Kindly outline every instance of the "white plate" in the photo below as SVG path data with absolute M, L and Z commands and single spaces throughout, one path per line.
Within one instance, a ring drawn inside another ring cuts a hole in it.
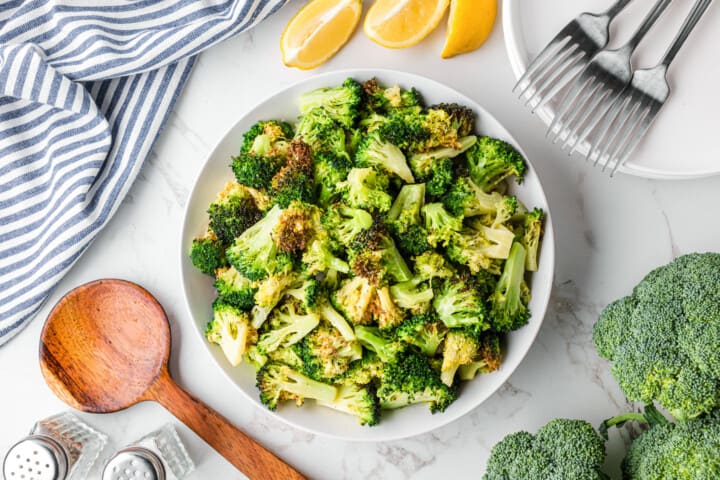
M 532 344 L 540 328 L 550 296 L 554 266 L 554 240 L 552 224 L 548 216 L 540 258 L 539 271 L 533 275 L 531 287 L 533 296 L 530 306 L 532 317 L 528 326 L 509 335 L 507 354 L 501 367 L 497 372 L 479 377 L 465 385 L 456 401 L 445 412 L 432 415 L 426 405 L 415 405 L 392 412 L 385 412 L 379 426 L 362 428 L 354 417 L 316 406 L 310 400 L 300 409 L 288 403 L 278 407 L 277 412 L 270 412 L 259 402 L 253 367 L 244 363 L 234 368 L 229 365 L 218 347 L 208 344 L 203 335 L 205 325 L 211 315 L 211 305 L 215 295 L 212 279 L 193 267 L 187 255 L 193 238 L 203 233 L 207 223 L 207 206 L 227 181 L 233 178 L 229 167 L 230 159 L 239 149 L 243 132 L 260 119 L 283 119 L 294 122 L 299 112 L 296 102 L 299 94 L 319 87 L 337 85 L 349 76 L 361 80 L 377 77 L 384 84 L 417 87 L 429 104 L 441 102 L 458 102 L 473 108 L 477 113 L 480 133 L 504 139 L 518 146 L 505 128 L 491 115 L 470 99 L 441 84 L 423 77 L 396 71 L 380 70 L 347 70 L 320 75 L 289 87 L 268 98 L 249 111 L 244 113 L 213 150 L 197 178 L 186 207 L 180 253 L 181 275 L 186 303 L 194 329 L 217 365 L 238 388 L 241 398 L 295 427 L 314 433 L 347 440 L 368 441 L 384 441 L 408 437 L 429 431 L 455 420 L 479 405 L 501 386 L 520 363 Z M 535 171 L 530 166 L 523 185 L 514 190 L 519 198 L 529 206 L 539 206 L 549 213 L 547 201 Z M 237 408 L 244 408 L 240 401 Z
M 703 177 L 720 174 L 720 143 L 718 139 L 720 100 L 720 63 L 717 50 L 720 45 L 720 6 L 716 3 L 710 7 L 670 68 L 669 76 L 672 92 L 670 99 L 644 139 L 621 171 L 629 174 L 651 178 L 676 179 Z M 565 24 L 582 12 L 602 12 L 612 4 L 613 0 L 553 0 L 547 3 L 534 0 L 503 0 L 503 25 L 508 55 L 516 78 L 520 77 L 530 62 Z M 656 65 L 687 15 L 694 0 L 674 1 L 637 51 L 633 63 L 637 68 Z M 629 38 L 656 0 L 635 0 L 611 26 L 612 45 L 618 45 Z M 553 117 L 553 103 L 548 108 L 538 111 L 540 118 L 548 125 Z

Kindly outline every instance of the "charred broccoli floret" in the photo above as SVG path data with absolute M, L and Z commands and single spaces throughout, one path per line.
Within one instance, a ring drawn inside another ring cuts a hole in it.
M 490 373 L 497 370 L 500 366 L 502 357 L 502 353 L 499 336 L 491 332 L 486 332 L 481 335 L 480 342 L 480 348 L 477 356 L 468 364 L 461 365 L 458 370 L 458 377 L 462 380 L 472 380 L 478 372 L 483 374 Z
M 343 374 L 348 368 L 350 363 L 362 357 L 362 350 L 359 342 L 346 340 L 336 328 L 326 323 L 321 323 L 299 343 L 292 347 L 304 363 L 302 372 L 312 378 L 319 380 L 331 380 Z
M 451 329 L 447 334 L 445 338 L 443 350 L 443 359 L 441 369 L 441 379 L 445 384 L 449 386 L 453 384 L 455 375 L 458 369 L 462 366 L 471 364 L 480 354 L 481 345 L 479 339 L 473 332 L 460 329 Z
M 372 320 L 369 310 L 369 308 L 375 294 L 375 289 L 365 277 L 357 276 L 346 280 L 341 283 L 340 288 L 333 293 L 332 298 L 333 305 L 351 322 L 356 325 L 368 324 Z
M 386 212 L 390 209 L 392 202 L 392 197 L 387 193 L 389 186 L 389 180 L 386 174 L 378 172 L 371 168 L 352 168 L 345 181 L 340 183 L 339 186 L 342 192 L 342 197 L 347 204 L 352 207 L 372 211 Z
M 353 272 L 357 275 L 367 278 L 375 285 L 380 285 L 385 283 L 388 278 L 398 282 L 410 281 L 413 275 L 396 246 L 384 223 L 376 220 L 371 227 L 357 235 L 352 245 L 351 257 Z
M 465 106 L 454 103 L 440 103 L 430 107 L 430 109 L 441 110 L 445 111 L 449 116 L 452 127 L 457 130 L 459 136 L 463 137 L 471 134 L 475 128 L 475 114 L 473 110 Z
M 280 402 L 286 400 L 293 400 L 299 406 L 303 404 L 305 399 L 309 398 L 325 402 L 333 402 L 339 390 L 334 386 L 319 382 L 299 373 L 286 365 L 268 361 L 257 373 L 257 387 L 260 392 L 260 401 L 271 410 L 275 410 Z
M 294 140 L 288 148 L 288 154 L 286 163 L 272 178 L 270 184 L 270 190 L 273 203 L 285 209 L 292 201 L 310 202 L 314 199 L 314 189 L 313 162 L 309 145 L 299 140 Z
M 210 205 L 208 211 L 210 228 L 221 242 L 226 245 L 231 243 L 243 232 L 262 218 L 263 214 L 256 204 L 255 199 L 256 194 L 251 193 L 249 188 L 234 182 L 228 182 L 224 188 Z

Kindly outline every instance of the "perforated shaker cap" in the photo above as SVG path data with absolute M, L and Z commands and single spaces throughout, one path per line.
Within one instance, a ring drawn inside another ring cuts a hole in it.
M 164 467 L 159 457 L 154 453 L 146 448 L 138 447 L 128 447 L 118 452 L 106 465 L 103 472 L 102 480 L 165 480 L 166 478 Z
M 41 435 L 32 435 L 15 444 L 8 452 L 3 463 L 3 472 L 5 480 L 64 480 L 67 474 L 68 466 L 67 456 L 61 445 L 51 438 Z

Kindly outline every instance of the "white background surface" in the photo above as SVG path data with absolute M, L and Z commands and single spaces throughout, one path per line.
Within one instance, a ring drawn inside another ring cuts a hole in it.
M 611 179 L 579 162 L 573 162 L 544 142 L 544 126 L 526 112 L 510 93 L 514 81 L 505 53 L 499 22 L 487 44 L 477 52 L 450 60 L 441 60 L 444 26 L 419 46 L 403 51 L 386 50 L 368 41 L 360 31 L 340 54 L 317 71 L 356 67 L 393 68 L 429 76 L 475 99 L 501 121 L 529 153 L 543 182 L 554 216 L 558 251 L 554 295 L 542 331 L 527 358 L 501 390 L 473 412 L 443 428 L 415 438 L 391 443 L 357 444 L 334 441 L 296 431 L 244 402 L 213 363 L 194 334 L 183 305 L 177 261 L 183 208 L 193 180 L 210 149 L 245 110 L 278 88 L 315 74 L 283 68 L 278 47 L 279 33 L 301 2 L 295 1 L 254 31 L 221 44 L 203 54 L 154 151 L 114 219 L 66 277 L 28 328 L 0 349 L 0 449 L 2 453 L 29 430 L 35 420 L 65 409 L 46 387 L 38 368 L 37 343 L 44 318 L 60 296 L 75 286 L 102 277 L 118 277 L 137 282 L 149 289 L 167 309 L 173 329 L 171 371 L 180 384 L 207 402 L 313 479 L 389 479 L 480 478 L 491 446 L 509 432 L 524 429 L 533 431 L 555 416 L 586 418 L 594 425 L 628 407 L 605 362 L 596 356 L 590 340 L 591 328 L 601 308 L 610 301 L 627 293 L 647 271 L 679 254 L 720 249 L 720 226 L 712 219 L 720 185 L 720 178 L 680 182 L 661 182 L 621 176 Z M 199 468 L 191 479 L 230 480 L 244 477 L 158 405 L 146 403 L 112 415 L 81 415 L 86 421 L 110 434 L 117 448 L 167 422 L 174 422 Z M 609 450 L 611 462 L 619 463 L 623 439 L 613 430 Z M 608 470 L 618 479 L 617 469 Z

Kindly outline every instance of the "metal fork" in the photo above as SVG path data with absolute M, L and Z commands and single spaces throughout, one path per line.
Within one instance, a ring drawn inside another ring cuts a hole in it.
M 583 13 L 566 25 L 533 61 L 516 84 L 512 91 L 520 91 L 519 97 L 527 96 L 526 106 L 530 105 L 533 110 L 541 107 L 551 99 L 576 76 L 595 54 L 607 46 L 609 39 L 609 26 L 612 21 L 632 0 L 619 0 L 603 14 Z
M 602 132 L 594 148 L 590 149 L 587 156 L 589 161 L 598 151 L 594 164 L 603 159 L 603 171 L 613 162 L 611 176 L 623 165 L 645 134 L 663 106 L 670 94 L 670 88 L 667 79 L 667 71 L 681 48 L 702 17 L 713 0 L 697 0 L 676 37 L 673 41 L 659 64 L 650 69 L 638 69 L 634 74 L 630 84 L 613 105 L 603 121 L 603 126 L 597 131 Z M 604 144 L 602 151 L 598 148 Z
M 630 82 L 632 78 L 631 58 L 634 51 L 673 0 L 658 0 L 631 39 L 624 45 L 616 49 L 606 49 L 597 53 L 584 69 L 575 79 L 570 89 L 565 95 L 547 131 L 547 136 L 555 135 L 553 143 L 562 140 L 568 145 L 575 147 L 588 129 L 578 138 L 577 133 L 585 125 L 593 126 L 607 109 L 617 97 Z

